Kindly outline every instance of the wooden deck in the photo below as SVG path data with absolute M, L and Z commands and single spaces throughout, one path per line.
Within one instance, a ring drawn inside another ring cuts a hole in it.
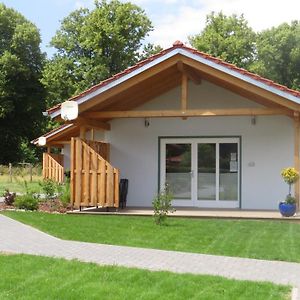
M 282 217 L 279 211 L 259 210 L 221 209 L 210 209 L 188 208 L 176 208 L 176 212 L 169 216 L 173 217 L 206 218 L 234 219 L 243 219 L 266 220 L 295 221 L 300 222 L 300 214 L 288 218 L 286 217 Z M 86 208 L 81 211 L 77 210 L 72 211 L 67 213 L 72 214 L 78 214 L 101 215 L 109 215 L 132 216 L 153 216 L 153 209 L 151 208 L 129 207 L 131 208 L 119 209 L 120 210 L 110 209 L 108 211 L 104 208 Z

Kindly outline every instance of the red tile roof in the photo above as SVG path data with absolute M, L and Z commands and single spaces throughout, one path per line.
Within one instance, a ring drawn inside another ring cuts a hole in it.
M 193 48 L 185 46 L 181 41 L 175 41 L 172 47 L 165 49 L 154 55 L 144 60 L 139 62 L 135 65 L 130 67 L 123 71 L 118 73 L 94 86 L 71 98 L 68 100 L 78 100 L 83 97 L 91 93 L 99 88 L 104 86 L 132 72 L 153 61 L 165 55 L 175 49 L 180 48 L 198 56 L 213 62 L 229 69 L 235 71 L 252 79 L 270 86 L 279 90 L 300 98 L 300 92 L 289 88 L 283 85 L 276 83 L 273 81 L 265 78 L 229 63 L 205 53 L 197 50 Z M 46 111 L 50 114 L 56 111 L 60 108 L 60 104 L 54 106 Z

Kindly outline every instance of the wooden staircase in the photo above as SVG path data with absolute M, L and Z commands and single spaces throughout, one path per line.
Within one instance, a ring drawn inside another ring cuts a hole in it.
M 102 147 L 100 150 L 99 146 L 91 142 L 86 142 L 78 138 L 71 138 L 71 180 L 70 184 L 71 194 L 71 204 L 76 208 L 93 206 L 102 207 L 112 207 L 119 208 L 119 170 L 113 167 L 106 159 L 108 159 L 108 149 Z M 103 153 L 104 159 L 98 152 Z
M 64 181 L 64 174 L 63 159 L 63 155 L 59 154 L 45 153 L 43 153 L 43 178 L 45 179 L 49 179 L 59 183 L 63 183 Z

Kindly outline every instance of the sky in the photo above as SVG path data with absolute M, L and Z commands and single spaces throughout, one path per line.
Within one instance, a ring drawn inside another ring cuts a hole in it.
M 248 21 L 250 26 L 256 31 L 260 31 L 293 20 L 300 20 L 300 0 L 131 0 L 130 2 L 137 4 L 144 10 L 153 23 L 154 29 L 146 39 L 146 42 L 150 42 L 161 45 L 164 48 L 170 47 L 174 41 L 179 40 L 188 44 L 188 36 L 196 34 L 201 32 L 205 25 L 206 15 L 213 11 L 217 12 L 222 11 L 227 15 L 236 14 L 243 14 Z M 93 8 L 94 0 L 0 0 L 4 4 L 18 11 L 35 24 L 40 30 L 42 41 L 42 50 L 48 53 L 49 58 L 56 50 L 48 46 L 51 39 L 60 26 L 60 21 L 72 11 L 81 7 Z

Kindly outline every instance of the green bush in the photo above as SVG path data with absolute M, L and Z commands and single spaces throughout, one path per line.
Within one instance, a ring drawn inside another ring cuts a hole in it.
M 36 210 L 38 209 L 39 199 L 35 197 L 31 194 L 24 194 L 26 195 L 17 196 L 14 203 L 15 207 L 20 208 L 18 209 L 33 210 L 31 211 Z
M 172 213 L 176 210 L 172 208 L 172 203 L 173 195 L 170 191 L 168 185 L 166 185 L 163 191 L 160 192 L 154 199 L 152 203 L 153 205 L 154 211 L 154 215 L 155 223 L 158 225 L 163 225 L 166 221 L 167 217 L 169 213 Z
M 41 186 L 42 190 L 46 197 L 46 199 L 50 199 L 53 198 L 58 187 L 56 183 L 52 180 L 48 179 L 44 179 L 43 181 L 38 184 Z

